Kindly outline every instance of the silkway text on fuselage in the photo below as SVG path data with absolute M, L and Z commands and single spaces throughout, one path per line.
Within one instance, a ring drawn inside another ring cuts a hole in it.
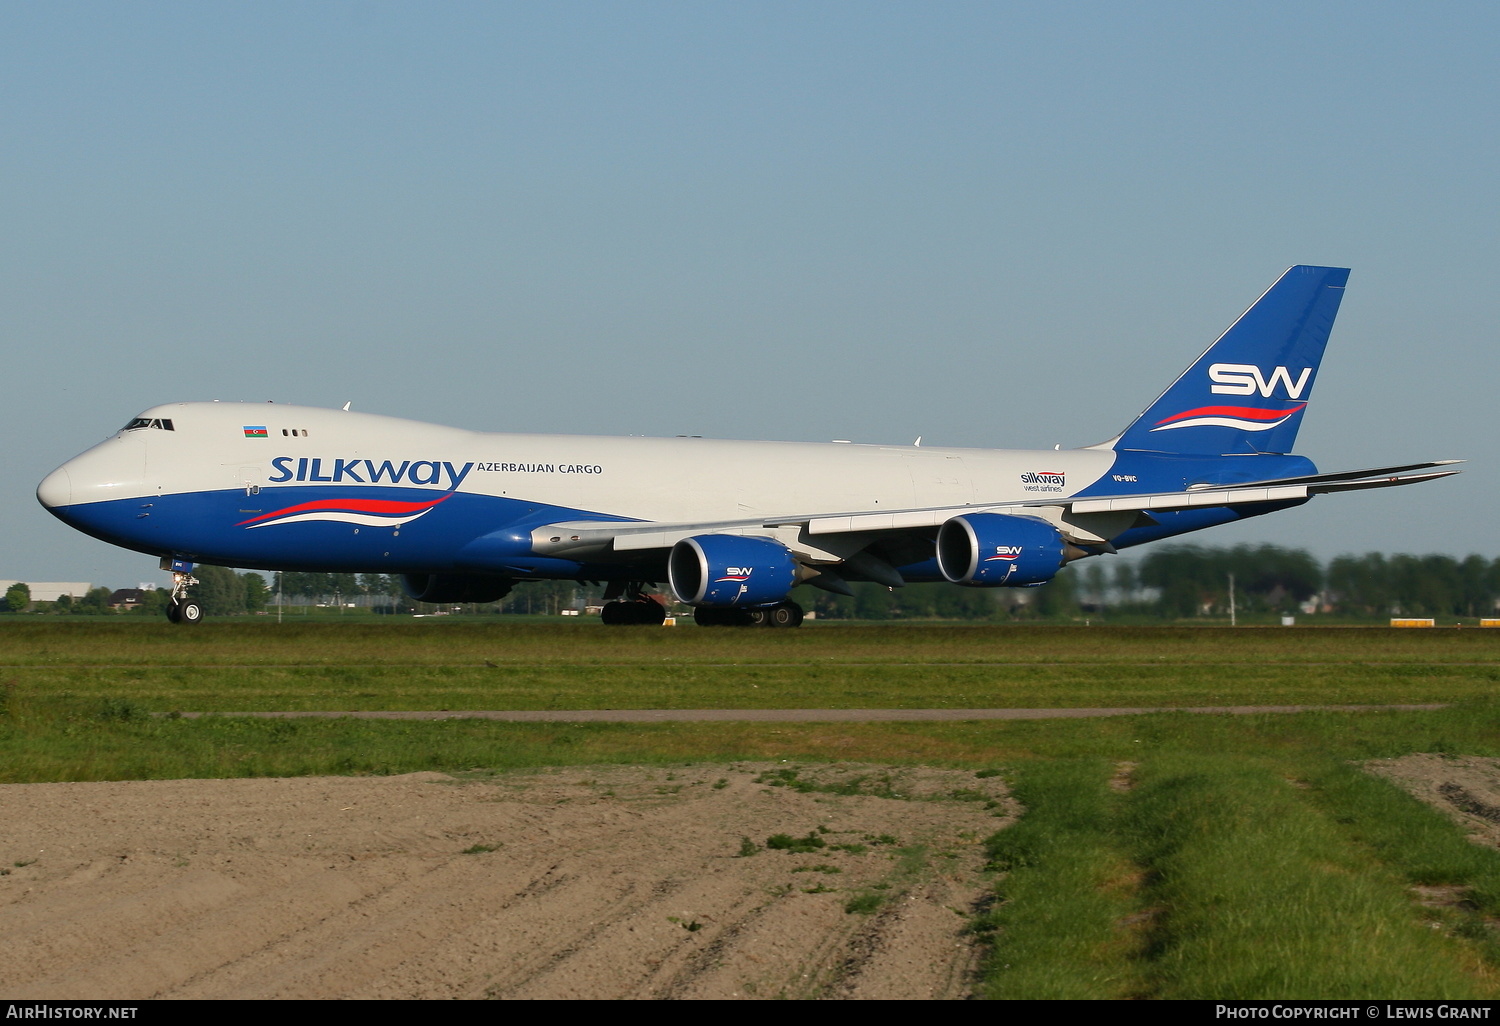
M 378 462 L 367 459 L 277 457 L 270 460 L 275 472 L 266 479 L 273 484 L 290 481 L 328 483 L 351 482 L 377 484 L 441 485 L 446 476 L 449 491 L 455 490 L 474 467 L 473 461 L 458 467 L 449 462 L 424 460 L 395 462 L 388 460 Z

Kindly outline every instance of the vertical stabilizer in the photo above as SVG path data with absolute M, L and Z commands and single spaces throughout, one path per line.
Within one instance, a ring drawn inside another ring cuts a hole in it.
M 1291 451 L 1346 284 L 1349 269 L 1298 265 L 1287 270 L 1213 345 L 1131 424 L 1114 444 L 1113 448 L 1189 454 L 1287 453 Z

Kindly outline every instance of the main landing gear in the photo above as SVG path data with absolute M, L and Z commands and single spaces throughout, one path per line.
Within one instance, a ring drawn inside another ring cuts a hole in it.
M 666 609 L 659 597 L 646 593 L 647 582 L 611 582 L 606 591 L 605 597 L 606 601 L 601 611 L 601 622 L 606 625 L 662 625 L 666 617 Z
M 666 617 L 666 607 L 660 596 L 648 592 L 649 582 L 616 582 L 609 583 L 604 596 L 605 602 L 601 611 L 601 622 L 606 625 L 661 625 Z M 799 627 L 804 620 L 804 611 L 800 605 L 788 600 L 771 606 L 743 609 L 700 606 L 694 609 L 693 620 L 700 626 L 711 627 Z
M 700 606 L 694 609 L 694 620 L 700 626 L 742 626 L 795 627 L 800 626 L 804 618 L 804 610 L 796 603 L 789 600 L 772 606 L 753 609 L 731 609 Z

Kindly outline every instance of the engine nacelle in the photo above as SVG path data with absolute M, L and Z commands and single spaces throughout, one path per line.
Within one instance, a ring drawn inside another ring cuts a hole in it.
M 452 574 L 404 574 L 402 578 L 403 589 L 413 600 L 436 603 L 496 602 L 505 597 L 514 587 L 514 580 L 496 576 Z
M 754 607 L 774 604 L 783 601 L 796 583 L 797 565 L 795 557 L 785 546 L 766 538 L 725 535 L 701 535 L 680 540 L 671 550 L 668 567 L 670 584 L 679 600 L 696 606 L 719 607 Z
M 989 587 L 1039 585 L 1051 580 L 1064 562 L 1066 543 L 1057 529 L 1039 518 L 1004 514 L 975 513 L 954 517 L 943 524 L 938 533 L 937 558 L 940 570 L 949 581 L 960 584 Z

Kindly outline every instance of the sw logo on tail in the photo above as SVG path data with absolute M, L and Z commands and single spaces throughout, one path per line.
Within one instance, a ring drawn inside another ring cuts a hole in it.
M 1209 378 L 1216 383 L 1209 390 L 1215 394 L 1250 395 L 1258 393 L 1264 398 L 1270 398 L 1278 383 L 1284 384 L 1286 396 L 1294 400 L 1300 398 L 1312 373 L 1312 367 L 1303 367 L 1294 383 L 1290 371 L 1284 366 L 1276 366 L 1268 379 L 1264 377 L 1260 368 L 1256 365 L 1217 363 L 1209 367 Z

